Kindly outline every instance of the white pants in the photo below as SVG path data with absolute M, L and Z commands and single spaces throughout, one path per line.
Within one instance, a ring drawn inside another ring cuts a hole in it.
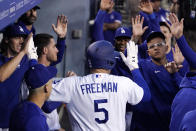
M 0 128 L 0 131 L 9 131 L 9 128 Z

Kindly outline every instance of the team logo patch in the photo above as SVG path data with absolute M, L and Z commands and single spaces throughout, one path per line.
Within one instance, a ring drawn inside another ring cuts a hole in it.
M 159 70 L 155 70 L 154 73 L 156 74 L 160 72 Z
M 24 32 L 23 28 L 20 26 L 19 27 L 21 32 Z
M 124 34 L 126 33 L 124 29 L 122 27 L 121 29 L 121 33 Z
M 111 14 L 110 19 L 114 19 L 114 15 L 112 15 Z

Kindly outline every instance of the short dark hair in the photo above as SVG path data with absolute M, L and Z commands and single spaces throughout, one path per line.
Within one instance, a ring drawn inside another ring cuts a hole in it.
M 6 52 L 8 48 L 8 43 L 5 42 L 7 38 L 3 37 L 3 38 L 0 44 L 0 53 L 2 54 Z
M 43 48 L 47 46 L 49 43 L 51 38 L 52 40 L 53 36 L 49 34 L 43 33 L 39 33 L 41 34 L 37 34 L 34 38 L 34 43 L 36 48 L 37 46 L 37 51 L 38 57 L 40 57 L 43 51 Z

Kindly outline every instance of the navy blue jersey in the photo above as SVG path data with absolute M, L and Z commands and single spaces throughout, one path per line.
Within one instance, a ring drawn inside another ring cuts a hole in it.
M 27 101 L 25 101 L 17 106 L 17 107 L 12 114 L 10 122 L 9 131 L 49 131 L 49 130 L 48 126 L 46 122 L 46 118 L 41 109 L 35 104 L 31 102 Z
M 121 23 L 122 19 L 121 14 L 115 11 L 110 12 L 112 13 L 106 13 L 105 17 L 104 18 L 104 23 L 110 23 L 108 24 L 116 22 Z M 105 31 L 104 32 L 104 39 L 110 42 L 114 45 L 115 34 L 115 30 L 107 30 Z
M 27 55 L 25 55 L 16 69 L 8 79 L 3 82 L 0 83 L 0 128 L 8 128 L 9 126 L 9 122 L 11 114 L 11 113 L 16 105 L 19 103 L 19 94 L 21 83 L 23 79 L 25 73 L 28 69 L 30 65 Z M 0 66 L 1 66 L 11 60 L 13 58 L 8 58 L 0 54 Z
M 165 21 L 169 22 L 168 15 L 169 17 L 169 13 L 168 11 L 161 8 L 160 8 L 158 12 L 152 12 L 154 13 L 150 15 L 146 13 L 141 11 L 140 14 L 143 18 L 144 16 L 144 20 L 143 27 L 147 26 L 149 27 L 145 32 L 142 37 L 142 40 L 145 41 L 150 33 L 152 32 L 150 31 L 160 31 L 160 27 L 159 23 L 162 22 L 167 22 Z
M 36 31 L 33 25 L 31 30 L 29 30 L 27 29 L 25 24 L 21 21 L 20 20 L 17 24 L 21 26 L 26 34 L 30 34 L 32 32 L 34 36 L 36 33 Z
M 151 95 L 151 101 L 149 102 L 141 103 L 134 107 L 133 110 L 133 122 L 134 130 L 144 131 L 147 130 L 155 130 L 164 131 L 169 130 L 169 126 L 171 113 L 170 111 L 171 109 L 171 105 L 174 97 L 178 91 L 179 89 L 179 85 L 181 80 L 181 76 L 177 73 L 173 74 L 168 73 L 164 66 L 159 66 L 155 64 L 150 60 L 141 60 L 139 64 L 140 66 L 141 71 L 150 89 Z

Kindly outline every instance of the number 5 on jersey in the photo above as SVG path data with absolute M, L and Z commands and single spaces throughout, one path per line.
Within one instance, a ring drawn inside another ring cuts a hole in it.
M 102 124 L 107 122 L 108 120 L 108 111 L 104 108 L 100 108 L 99 109 L 98 104 L 107 103 L 107 99 L 101 99 L 99 100 L 94 100 L 94 111 L 97 112 L 103 112 L 105 116 L 106 117 L 102 120 L 98 119 L 100 118 L 95 118 L 95 120 L 98 124 Z

